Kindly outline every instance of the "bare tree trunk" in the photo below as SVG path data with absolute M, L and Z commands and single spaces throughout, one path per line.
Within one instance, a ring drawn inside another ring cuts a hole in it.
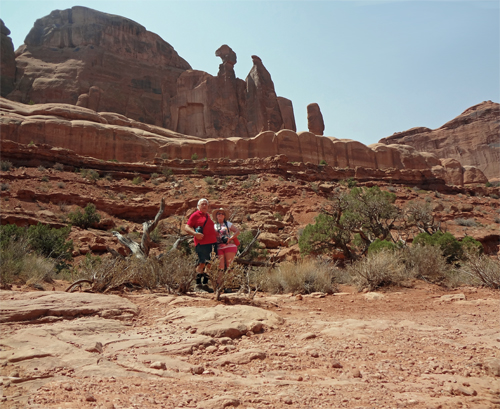
M 146 259 L 149 255 L 151 239 L 150 238 L 150 234 L 157 226 L 164 211 L 164 198 L 161 198 L 160 208 L 154 220 L 143 223 L 143 232 L 142 239 L 140 244 L 127 237 L 122 235 L 116 231 L 112 231 L 112 234 L 125 246 L 130 249 L 134 256 L 142 259 Z

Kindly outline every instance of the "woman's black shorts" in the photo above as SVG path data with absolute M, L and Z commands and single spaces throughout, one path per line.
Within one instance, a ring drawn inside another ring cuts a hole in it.
M 196 245 L 195 249 L 198 256 L 198 264 L 205 264 L 210 261 L 212 251 L 215 252 L 215 253 L 217 257 L 217 243 L 213 243 L 211 244 L 200 244 Z

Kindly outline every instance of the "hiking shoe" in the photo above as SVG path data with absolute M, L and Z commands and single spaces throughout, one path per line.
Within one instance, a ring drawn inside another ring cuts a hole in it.
M 210 288 L 207 284 L 202 284 L 201 287 L 205 292 L 209 293 L 213 293 L 214 291 L 214 290 Z
M 194 292 L 201 293 L 206 293 L 210 292 L 208 291 L 203 287 L 207 287 L 208 289 L 208 286 L 200 284 L 196 284 L 194 288 Z

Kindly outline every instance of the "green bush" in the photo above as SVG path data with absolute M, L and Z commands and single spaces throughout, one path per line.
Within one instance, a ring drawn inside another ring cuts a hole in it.
M 208 185 L 214 185 L 215 183 L 214 179 L 212 177 L 208 176 L 204 178 L 205 183 Z
M 26 236 L 18 239 L 13 238 L 3 243 L 0 252 L 0 281 L 2 288 L 6 288 L 7 285 L 15 283 L 32 285 L 44 282 L 51 282 L 55 273 L 54 267 L 55 263 L 52 259 L 48 259 L 32 251 Z
M 197 160 L 198 158 L 198 157 L 197 153 L 193 153 L 191 157 L 192 160 Z
M 70 212 L 68 215 L 68 219 L 69 219 L 72 225 L 80 227 L 84 229 L 88 229 L 90 227 L 95 223 L 99 223 L 101 216 L 97 213 L 95 205 L 90 202 L 85 208 L 83 214 L 79 209 L 74 212 Z
M 143 181 L 142 177 L 138 176 L 137 176 L 133 178 L 132 182 L 134 185 L 138 185 L 142 183 L 143 183 Z
M 49 226 L 38 223 L 37 225 L 33 225 L 28 228 L 27 233 L 30 246 L 38 253 L 43 256 L 61 260 L 68 260 L 72 259 L 73 243 L 71 240 L 67 242 L 67 239 L 71 230 L 70 226 L 58 229 L 49 227 Z
M 457 261 L 461 259 L 463 255 L 463 251 L 462 247 L 460 243 L 452 234 L 448 232 L 444 233 L 439 231 L 431 235 L 427 233 L 421 233 L 416 236 L 413 241 L 414 245 L 424 245 L 436 246 L 440 248 L 444 257 L 445 257 L 448 263 L 452 263 Z
M 254 233 L 250 230 L 243 230 L 238 236 L 238 240 L 240 241 L 240 245 L 238 246 L 238 250 L 241 254 L 250 244 L 254 237 Z M 251 247 L 247 253 L 245 258 L 255 259 L 259 257 L 263 254 L 261 247 L 261 243 L 257 240 L 251 245 Z
M 470 236 L 465 236 L 460 242 L 463 251 L 465 256 L 470 255 L 468 254 L 474 253 L 478 255 L 483 254 L 484 251 L 483 246 L 481 243 Z
M 375 241 L 371 243 L 368 249 L 368 254 L 373 253 L 375 253 L 384 250 L 388 250 L 393 251 L 398 249 L 399 247 L 394 243 L 390 241 L 377 239 Z

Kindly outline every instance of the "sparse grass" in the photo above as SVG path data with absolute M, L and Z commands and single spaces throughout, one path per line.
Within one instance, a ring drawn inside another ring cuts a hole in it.
M 318 260 L 302 260 L 296 263 L 285 262 L 273 269 L 268 273 L 269 277 L 265 285 L 264 290 L 272 293 L 282 293 L 309 294 L 315 292 L 321 292 L 331 294 L 337 291 L 335 284 L 335 279 L 336 269 L 335 265 Z
M 471 227 L 477 227 L 478 225 L 478 224 L 474 219 L 470 218 L 468 219 L 458 218 L 454 220 L 457 225 Z
M 47 171 L 45 170 L 47 169 L 43 166 L 41 165 L 37 167 L 38 171 L 43 172 Z
M 283 220 L 283 216 L 280 212 L 276 212 L 274 215 L 274 218 L 279 221 Z
M 13 283 L 18 284 L 39 285 L 45 282 L 51 282 L 55 275 L 55 261 L 42 256 L 31 250 L 27 239 L 23 238 L 19 240 L 11 240 L 1 248 L 0 267 L 0 281 L 2 289 L 7 287 L 5 286 Z
M 215 184 L 215 180 L 212 177 L 208 176 L 204 178 L 205 183 L 208 185 L 213 185 Z
M 44 175 L 41 179 L 42 182 L 49 182 L 49 177 L 46 175 Z
M 65 184 L 62 182 L 58 182 L 57 185 L 57 187 L 63 189 L 61 188 L 65 188 Z
M 403 263 L 399 252 L 387 251 L 383 251 L 374 252 L 361 259 L 356 261 L 348 266 L 347 270 L 351 278 L 353 283 L 359 291 L 366 289 L 372 291 L 380 287 L 393 285 L 400 286 L 408 282 L 410 276 Z
M 453 268 L 449 263 L 448 265 L 446 258 L 443 254 L 443 250 L 439 246 L 425 245 L 413 245 L 404 249 L 403 250 L 403 261 L 409 276 L 426 281 L 438 284 L 442 284 L 446 283 Z
M 142 178 L 143 177 L 137 176 L 132 179 L 132 184 L 137 185 L 142 184 L 144 182 Z
M 3 191 L 8 191 L 10 189 L 10 185 L 6 183 L 1 183 L 0 186 L 0 190 Z
M 472 252 L 467 252 L 467 260 L 462 265 L 459 270 L 459 272 L 471 278 L 476 285 L 483 285 L 497 289 L 500 289 L 500 261 L 491 259 L 491 258 L 483 254 L 479 254 Z
M 60 163 L 55 163 L 53 167 L 55 170 L 60 171 L 64 171 L 64 165 Z

